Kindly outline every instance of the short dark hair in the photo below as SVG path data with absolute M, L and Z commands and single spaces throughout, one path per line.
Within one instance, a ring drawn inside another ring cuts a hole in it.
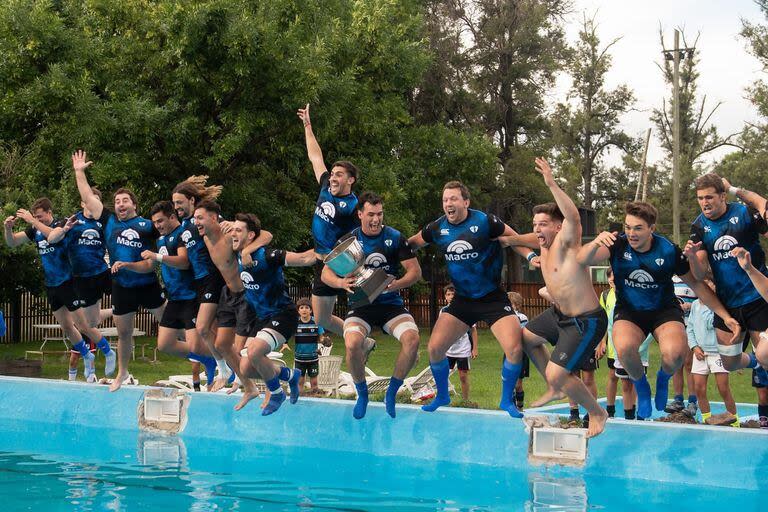
M 370 204 L 373 206 L 380 204 L 383 204 L 383 200 L 381 196 L 373 192 L 364 192 L 358 196 L 358 200 L 357 209 L 362 212 L 366 203 Z
M 311 303 L 310 299 L 306 298 L 300 298 L 296 303 L 297 308 L 304 306 L 309 307 L 311 310 Z
M 449 291 L 451 291 L 455 293 L 456 290 L 454 285 L 450 283 L 449 283 L 444 286 L 443 291 L 444 294 L 448 292 Z
M 444 185 L 443 190 L 444 191 L 448 189 L 459 189 L 464 200 L 470 200 L 470 194 L 469 190 L 462 182 L 457 180 L 453 180 L 448 182 Z
M 713 172 L 710 172 L 699 177 L 694 180 L 694 185 L 696 190 L 702 190 L 710 187 L 715 189 L 718 194 L 726 192 L 722 179 L 719 175 Z
M 260 234 L 261 228 L 260 221 L 256 215 L 251 213 L 239 213 L 235 215 L 235 221 L 240 221 L 245 223 L 249 231 L 255 233 L 257 238 Z
M 171 201 L 166 200 L 164 201 L 160 201 L 154 204 L 150 210 L 150 218 L 157 213 L 163 213 L 167 218 L 173 217 L 177 217 L 177 214 Z
M 211 201 L 202 201 L 196 205 L 194 210 L 201 209 L 206 210 L 207 212 L 216 214 L 217 216 L 221 216 L 221 208 L 217 202 Z
M 612 267 L 608 266 L 606 270 L 606 275 L 607 277 L 611 277 L 613 274 L 613 272 Z
M 137 205 L 138 203 L 136 195 L 129 189 L 124 187 L 120 187 L 114 194 L 113 199 L 118 195 L 125 194 L 129 196 L 134 205 Z
M 355 183 L 357 182 L 360 173 L 358 168 L 352 163 L 348 161 L 343 160 L 341 161 L 337 161 L 332 164 L 331 169 L 335 167 L 342 167 L 349 175 L 355 179 Z
M 31 211 L 33 214 L 36 210 L 41 209 L 47 212 L 51 212 L 53 208 L 52 207 L 52 203 L 49 198 L 45 197 L 37 198 L 33 203 L 31 207 Z
M 649 203 L 638 201 L 627 202 L 625 206 L 625 213 L 642 219 L 647 222 L 649 226 L 655 224 L 658 216 L 657 209 Z
M 541 213 L 546 214 L 551 218 L 562 223 L 564 220 L 564 216 L 558 206 L 555 202 L 549 202 L 534 206 L 532 211 L 533 215 Z

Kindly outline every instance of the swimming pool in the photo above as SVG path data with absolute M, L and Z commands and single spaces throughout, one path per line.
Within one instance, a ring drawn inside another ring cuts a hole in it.
M 766 491 L 762 470 L 768 463 L 768 434 L 762 431 L 621 422 L 609 424 L 606 433 L 591 442 L 585 468 L 531 467 L 526 460 L 528 438 L 519 422 L 500 412 L 449 409 L 428 415 L 411 406 L 399 407 L 397 420 L 390 419 L 379 404 L 372 404 L 364 421 L 351 419 L 352 402 L 303 398 L 297 405 L 286 404 L 275 416 L 261 417 L 255 403 L 237 413 L 231 409 L 236 399 L 221 395 L 193 394 L 187 427 L 180 436 L 151 435 L 137 430 L 136 409 L 145 388 L 126 387 L 111 395 L 105 388 L 62 382 L 1 377 L 0 382 L 0 490 L 6 510 L 216 510 L 400 510 L 668 510 L 757 510 Z

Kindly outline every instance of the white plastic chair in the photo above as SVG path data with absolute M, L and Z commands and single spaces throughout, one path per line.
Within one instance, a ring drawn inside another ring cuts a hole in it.
M 329 393 L 334 393 L 335 398 L 339 398 L 340 377 L 341 371 L 340 369 L 343 358 L 339 356 L 328 355 L 319 357 L 318 388 Z

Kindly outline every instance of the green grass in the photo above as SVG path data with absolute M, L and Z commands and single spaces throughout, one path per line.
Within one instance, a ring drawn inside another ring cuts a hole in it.
M 493 409 L 497 408 L 500 392 L 500 370 L 502 351 L 489 330 L 479 331 L 479 357 L 472 361 L 470 401 L 477 403 L 480 408 Z M 130 363 L 130 372 L 143 384 L 150 384 L 174 374 L 190 374 L 190 362 L 158 353 L 158 361 L 154 363 L 139 359 Z M 400 344 L 394 339 L 379 332 L 376 336 L 378 342 L 376 350 L 372 353 L 368 366 L 379 375 L 390 376 Z M 756 394 L 750 383 L 751 374 L 747 371 L 731 374 L 731 388 L 736 402 L 756 403 Z M 68 356 L 47 356 L 43 365 L 43 378 L 67 379 Z M 530 378 L 525 380 L 526 405 L 543 393 L 545 386 L 542 378 L 532 365 Z M 38 350 L 40 342 L 0 345 L 0 359 L 24 357 L 25 350 Z M 428 336 L 423 332 L 419 355 L 419 360 L 411 375 L 415 375 L 429 363 L 426 351 Z M 604 358 L 596 374 L 599 397 L 605 396 L 607 368 Z M 659 363 L 659 353 L 657 344 L 652 344 L 650 352 L 650 374 L 655 373 Z M 143 337 L 136 340 L 136 346 L 147 343 L 146 354 L 151 356 L 156 339 Z M 721 401 L 714 383 L 714 378 L 710 378 L 708 394 L 709 400 Z M 335 336 L 332 354 L 344 356 L 343 342 Z M 98 355 L 97 360 L 97 371 L 99 376 L 103 376 L 104 356 Z M 285 351 L 285 360 L 288 365 L 293 365 L 293 351 Z M 459 392 L 458 374 L 454 374 L 452 381 Z M 46 348 L 59 350 L 62 346 L 49 343 Z M 461 398 L 454 396 L 454 405 L 460 405 Z M 82 366 L 80 362 L 79 380 L 83 379 Z M 649 378 L 653 386 L 655 378 Z M 346 363 L 341 368 L 346 371 Z M 673 389 L 670 382 L 670 394 Z M 141 353 L 140 347 L 137 356 Z

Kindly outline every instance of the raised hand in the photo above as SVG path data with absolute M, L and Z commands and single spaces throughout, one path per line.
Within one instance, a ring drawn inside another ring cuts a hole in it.
M 740 339 L 741 331 L 741 327 L 738 321 L 732 317 L 724 321 L 726 327 L 732 332 L 732 336 L 730 339 L 731 345 L 735 342 Z
M 143 260 L 150 260 L 154 261 L 157 260 L 157 253 L 154 252 L 149 250 L 143 250 L 140 255 Z
M 539 157 L 535 158 L 536 171 L 544 177 L 545 183 L 549 184 L 554 181 L 551 168 L 549 164 L 546 159 Z
M 614 245 L 616 241 L 618 236 L 618 232 L 611 232 L 603 231 L 591 242 L 604 247 L 609 248 Z
M 11 228 L 15 225 L 17 218 L 18 217 L 12 216 L 8 216 L 4 221 L 4 226 L 7 228 Z
M 76 216 L 77 215 L 72 215 L 72 216 L 68 218 L 66 223 L 63 227 L 64 230 L 67 231 L 71 230 L 74 226 L 78 224 L 79 222 Z
M 695 243 L 691 240 L 688 240 L 683 250 L 683 254 L 686 258 L 691 259 L 695 256 L 697 252 L 701 250 L 703 243 L 700 241 Z
M 350 293 L 354 293 L 356 288 L 355 284 L 357 280 L 355 277 L 345 277 L 340 279 L 341 288 L 345 290 Z
M 726 192 L 730 189 L 731 185 L 730 182 L 726 178 L 722 178 L 722 182 Z
M 539 255 L 538 255 L 531 258 L 530 263 L 534 268 L 541 268 L 541 260 Z
M 111 270 L 112 274 L 115 274 L 119 272 L 121 268 L 122 268 L 128 265 L 128 262 L 120 261 L 116 261 L 112 263 Z
M 32 224 L 35 220 L 34 216 L 27 210 L 25 209 L 20 209 L 16 211 L 16 216 L 29 224 Z
M 310 114 L 310 105 L 306 103 L 306 107 L 303 109 L 299 108 L 297 112 L 298 117 L 302 122 L 305 127 L 311 125 Z
M 75 171 L 83 171 L 89 167 L 92 163 L 91 161 L 87 161 L 87 156 L 85 151 L 81 150 L 77 150 L 72 156 L 72 166 Z
M 227 235 L 231 233 L 234 229 L 234 223 L 230 221 L 223 221 L 221 222 L 220 223 L 221 233 L 225 235 Z
M 736 247 L 731 250 L 731 255 L 736 258 L 739 264 L 743 270 L 747 271 L 752 268 L 751 255 L 745 248 L 741 247 Z

